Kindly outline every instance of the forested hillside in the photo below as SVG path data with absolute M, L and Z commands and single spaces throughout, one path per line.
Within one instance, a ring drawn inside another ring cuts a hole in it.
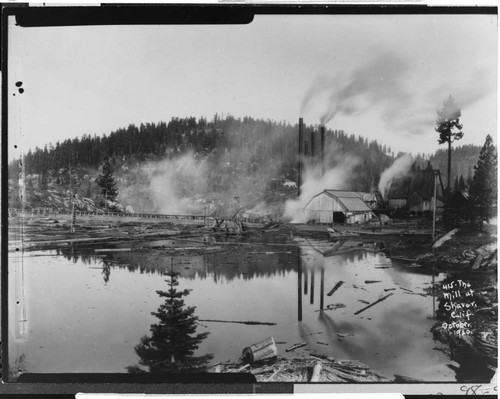
M 119 201 L 125 206 L 130 205 L 135 212 L 201 212 L 203 208 L 211 210 L 232 204 L 236 208 L 242 206 L 250 208 L 260 204 L 283 201 L 296 195 L 296 190 L 284 186 L 285 181 L 297 182 L 298 126 L 269 120 L 259 120 L 249 117 L 239 118 L 214 116 L 210 121 L 204 118 L 172 118 L 169 122 L 149 123 L 138 126 L 130 125 L 102 136 L 85 134 L 80 138 L 70 139 L 30 151 L 24 157 L 24 179 L 26 188 L 35 188 L 41 192 L 45 190 L 68 190 L 80 196 L 98 200 L 100 194 L 96 179 L 105 156 L 112 160 L 119 192 Z M 355 159 L 352 172 L 342 188 L 360 191 L 370 191 L 376 189 L 381 174 L 395 159 L 391 148 L 339 130 L 326 130 L 325 161 L 326 168 L 337 166 L 348 156 Z M 471 174 L 479 152 L 479 147 L 465 146 L 453 148 L 453 176 L 462 175 L 466 178 Z M 415 158 L 416 165 L 424 168 L 428 162 L 442 171 L 446 171 L 446 153 L 444 149 L 431 156 L 420 155 Z M 19 161 L 9 164 L 9 174 L 12 189 L 22 172 Z M 319 129 L 313 126 L 304 126 L 305 137 L 309 140 L 311 131 Z M 316 154 L 319 154 L 319 135 L 315 135 Z M 16 206 L 15 195 L 11 195 L 9 206 Z
M 474 166 L 477 164 L 481 147 L 473 145 L 464 145 L 460 146 L 452 147 L 451 164 L 451 189 L 454 190 L 460 180 L 468 187 L 474 174 Z M 445 184 L 447 165 L 447 160 L 448 154 L 447 149 L 443 147 L 437 150 L 434 154 L 428 155 L 418 155 L 415 159 L 416 164 L 422 168 L 429 163 L 435 168 L 440 170 L 444 179 L 443 182 Z

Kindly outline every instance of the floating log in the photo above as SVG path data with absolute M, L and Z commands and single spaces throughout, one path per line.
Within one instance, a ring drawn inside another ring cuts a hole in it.
M 347 305 L 340 303 L 336 303 L 338 304 L 331 304 L 327 305 L 327 307 L 323 309 L 315 310 L 315 312 L 318 312 L 326 310 L 334 310 L 347 307 L 345 306 Z
M 234 323 L 250 325 L 276 325 L 276 323 L 265 322 L 251 321 L 237 321 L 223 320 L 203 319 L 204 320 L 200 319 L 198 321 L 206 322 L 210 322 L 229 323 Z
M 386 299 L 392 295 L 394 294 L 392 293 L 389 294 L 379 299 L 371 304 L 360 310 L 354 313 L 355 315 L 359 314 L 364 311 L 381 302 Z
M 320 332 L 310 333 L 303 335 L 300 336 L 302 337 L 310 336 L 314 335 L 321 334 L 323 333 L 321 330 Z
M 269 337 L 263 341 L 252 345 L 243 349 L 242 358 L 247 362 L 252 363 L 256 361 L 268 359 L 277 357 L 278 353 L 273 337 Z
M 320 380 L 322 365 L 320 362 L 316 362 L 313 368 L 312 374 L 311 378 L 309 382 L 319 382 Z
M 433 244 L 432 249 L 434 249 L 438 248 L 445 242 L 451 239 L 454 234 L 458 232 L 458 229 L 456 228 L 450 231 L 445 234 L 440 238 Z
M 378 283 L 382 281 L 374 280 L 365 280 L 365 284 Z
M 98 253 L 101 252 L 126 252 L 131 251 L 131 248 L 105 248 L 103 249 L 96 249 L 93 251 Z
M 302 347 L 307 345 L 306 342 L 302 342 L 302 343 L 295 344 L 285 350 L 287 352 L 289 352 Z
M 354 336 L 354 334 L 346 333 L 337 333 L 338 336 L 343 338 L 344 337 L 350 336 Z
M 417 259 L 413 259 L 400 257 L 396 257 L 390 256 L 392 257 L 388 257 L 392 260 L 407 262 L 412 262 L 412 263 L 420 261 Z
M 327 295 L 327 296 L 331 296 L 344 282 L 345 281 L 339 281 L 332 289 Z
M 479 268 L 484 257 L 482 253 L 479 253 L 479 254 L 476 258 L 472 267 L 470 268 L 473 270 L 475 270 Z

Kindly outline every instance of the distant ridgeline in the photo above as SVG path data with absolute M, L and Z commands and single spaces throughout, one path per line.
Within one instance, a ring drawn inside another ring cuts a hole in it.
M 121 171 L 141 164 L 175 158 L 189 153 L 197 160 L 204 160 L 209 171 L 207 178 L 208 190 L 216 191 L 236 178 L 262 180 L 266 176 L 266 185 L 274 184 L 274 190 L 287 180 L 297 181 L 298 126 L 269 120 L 258 120 L 248 117 L 237 119 L 231 116 L 222 118 L 216 114 L 210 122 L 204 118 L 172 118 L 169 122 L 149 123 L 138 126 L 132 125 L 101 136 L 85 134 L 81 138 L 69 139 L 30 151 L 24 156 L 25 176 L 36 175 L 42 189 L 47 185 L 67 186 L 78 183 L 80 179 L 95 177 L 106 155 L 112 158 L 118 179 Z M 343 154 L 355 155 L 361 160 L 353 171 L 351 180 L 347 184 L 349 189 L 359 191 L 370 191 L 376 189 L 381 174 L 399 154 L 394 154 L 391 148 L 373 141 L 369 141 L 360 136 L 349 135 L 340 130 L 327 130 L 325 148 L 330 149 L 324 159 L 328 167 L 334 167 Z M 465 180 L 473 175 L 473 168 L 478 158 L 480 147 L 469 145 L 454 148 L 452 153 L 453 179 L 462 175 Z M 444 172 L 446 168 L 446 148 L 431 156 L 419 155 L 415 158 L 416 166 L 424 168 L 429 161 Z M 20 171 L 19 161 L 14 161 L 9 166 L 9 178 L 17 181 Z M 314 126 L 305 126 L 305 134 L 314 130 Z

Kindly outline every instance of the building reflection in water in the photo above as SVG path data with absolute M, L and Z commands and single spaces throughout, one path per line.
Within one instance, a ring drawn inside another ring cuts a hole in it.
M 302 321 L 302 295 L 301 291 L 302 285 L 302 266 L 301 249 L 302 248 L 298 247 L 297 261 L 298 281 L 298 322 Z M 305 281 L 307 286 L 307 272 Z M 305 293 L 307 293 L 307 288 L 305 288 Z

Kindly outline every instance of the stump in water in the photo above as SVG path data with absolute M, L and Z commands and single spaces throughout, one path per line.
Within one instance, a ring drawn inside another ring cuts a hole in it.
M 258 343 L 252 345 L 248 347 L 244 348 L 242 355 L 243 360 L 247 362 L 252 363 L 257 361 L 264 360 L 272 358 L 277 357 L 278 353 L 273 336 Z

